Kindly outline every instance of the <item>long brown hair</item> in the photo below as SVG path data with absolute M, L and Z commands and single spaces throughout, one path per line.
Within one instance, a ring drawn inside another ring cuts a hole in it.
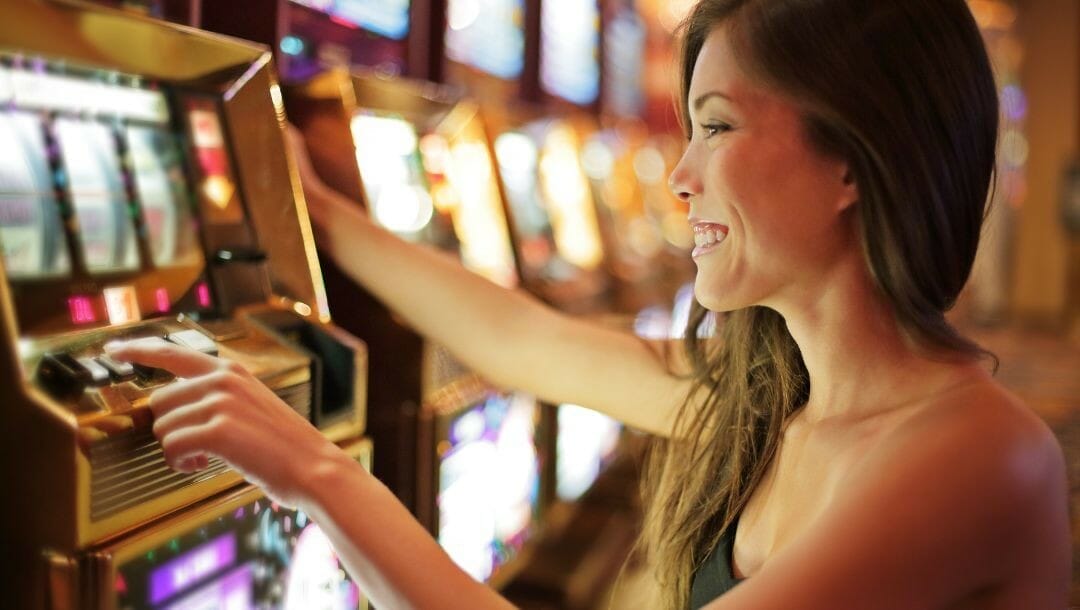
M 973 262 L 993 175 L 998 124 L 998 101 L 991 68 L 976 22 L 962 0 L 701 0 L 681 27 L 681 116 L 688 128 L 687 96 L 695 63 L 707 36 L 718 27 L 728 28 L 733 52 L 743 71 L 764 86 L 794 102 L 801 112 L 808 141 L 824 153 L 845 159 L 858 189 L 857 215 L 862 251 L 875 286 L 892 308 L 901 332 L 922 347 L 971 359 L 986 353 L 956 332 L 944 318 L 966 281 Z M 760 306 L 727 313 L 714 338 L 701 338 L 696 330 L 706 322 L 706 311 L 695 303 L 685 345 L 694 367 L 695 387 L 677 415 L 674 439 L 655 441 L 648 454 L 642 483 L 647 507 L 641 543 L 657 573 L 666 608 L 686 608 L 693 576 L 744 506 L 776 451 L 787 419 L 807 402 L 810 388 L 806 365 L 780 314 Z

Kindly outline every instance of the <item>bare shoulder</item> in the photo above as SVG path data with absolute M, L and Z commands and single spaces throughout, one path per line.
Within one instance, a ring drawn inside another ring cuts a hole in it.
M 1000 492 L 1010 494 L 1053 483 L 1065 475 L 1065 464 L 1061 447 L 1047 424 L 1019 398 L 989 377 L 935 398 L 920 406 L 898 424 L 882 447 L 884 451 L 905 450 L 918 462 L 936 463 L 936 470 L 967 469 L 969 474 L 983 474 L 984 493 Z
M 924 517 L 910 521 L 911 531 L 935 540 L 950 541 L 954 550 L 967 549 L 952 556 L 953 565 L 980 581 L 1016 591 L 1031 603 L 1036 601 L 1026 595 L 1045 595 L 1068 588 L 1070 555 L 1066 469 L 1062 449 L 1049 427 L 1023 401 L 989 378 L 943 395 L 919 407 L 893 429 L 874 452 L 863 489 L 875 496 L 878 491 L 890 496 L 899 489 L 925 509 Z

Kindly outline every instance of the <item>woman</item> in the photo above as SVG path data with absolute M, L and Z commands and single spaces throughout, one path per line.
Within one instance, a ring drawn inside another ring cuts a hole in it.
M 1070 563 L 1063 456 L 1048 429 L 986 372 L 987 355 L 943 320 L 971 270 L 993 169 L 998 113 L 993 78 L 976 25 L 963 0 L 703 0 L 683 26 L 681 109 L 689 145 L 670 182 L 690 208 L 695 234 L 697 322 L 710 310 L 728 313 L 716 339 L 688 339 L 695 375 L 673 373 L 657 353 L 630 337 L 561 316 L 521 294 L 499 289 L 434 253 L 406 244 L 370 224 L 350 203 L 321 185 L 301 154 L 300 165 L 312 216 L 339 265 L 423 332 L 497 384 L 532 391 L 546 400 L 590 405 L 661 438 L 648 469 L 649 506 L 643 537 L 668 608 L 1059 608 L 1065 605 Z M 279 500 L 303 508 L 329 533 L 350 571 L 380 608 L 497 608 L 509 604 L 459 571 L 392 495 L 239 367 L 155 341 L 114 347 L 113 355 L 168 369 L 187 379 L 153 394 L 155 430 L 172 465 L 196 470 L 210 453 L 223 458 Z

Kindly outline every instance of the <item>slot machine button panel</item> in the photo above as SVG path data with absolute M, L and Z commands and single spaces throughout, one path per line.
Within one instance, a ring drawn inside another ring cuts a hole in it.
M 77 363 L 81 365 L 90 374 L 90 385 L 97 387 L 106 386 L 110 380 L 110 371 L 91 357 L 81 357 L 76 359 Z
M 108 371 L 110 375 L 115 382 L 124 382 L 132 380 L 136 377 L 134 366 L 131 363 L 118 361 L 107 355 L 101 355 L 96 358 L 97 363 Z
M 168 334 L 166 339 L 171 342 L 212 356 L 218 356 L 218 346 L 216 342 L 199 331 L 194 329 L 189 329 Z
M 71 397 L 79 395 L 87 385 L 93 384 L 93 375 L 74 357 L 70 354 L 64 353 L 52 353 L 44 355 L 39 363 L 36 376 L 41 385 L 54 395 L 63 398 Z

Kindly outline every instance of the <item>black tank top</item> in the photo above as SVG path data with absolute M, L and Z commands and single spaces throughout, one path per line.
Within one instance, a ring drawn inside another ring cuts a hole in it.
M 723 534 L 712 553 L 695 573 L 693 578 L 690 599 L 690 610 L 697 610 L 730 590 L 743 580 L 733 577 L 732 557 L 735 533 L 737 528 L 738 518 Z

